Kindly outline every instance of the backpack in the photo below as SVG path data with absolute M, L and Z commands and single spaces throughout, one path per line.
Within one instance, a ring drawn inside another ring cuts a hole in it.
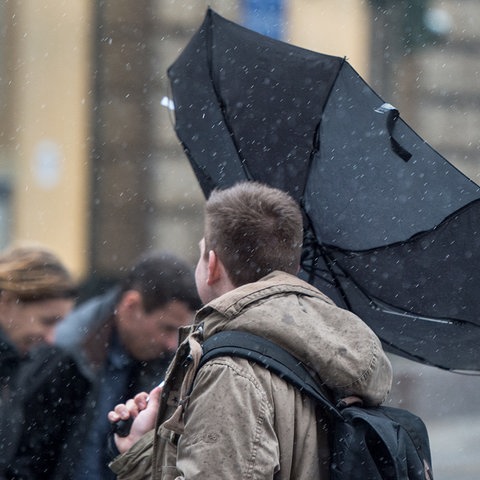
M 213 358 L 221 356 L 232 356 L 244 358 L 255 362 L 279 376 L 316 401 L 329 420 L 330 446 L 331 453 L 330 476 L 331 480 L 433 480 L 428 433 L 425 425 L 421 419 L 407 410 L 387 406 L 365 407 L 348 401 L 357 397 L 343 399 L 335 405 L 328 399 L 304 365 L 288 352 L 274 343 L 262 337 L 241 331 L 222 331 L 208 338 L 203 344 L 203 354 L 199 368 Z

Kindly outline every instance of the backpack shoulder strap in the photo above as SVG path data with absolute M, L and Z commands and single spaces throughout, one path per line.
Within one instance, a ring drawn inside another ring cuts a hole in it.
M 212 359 L 221 356 L 227 356 L 238 357 L 253 361 L 280 377 L 312 398 L 324 408 L 326 412 L 343 420 L 342 414 L 322 392 L 304 364 L 280 346 L 263 337 L 248 332 L 231 330 L 219 332 L 206 339 L 202 345 L 203 355 L 199 364 L 199 368 Z

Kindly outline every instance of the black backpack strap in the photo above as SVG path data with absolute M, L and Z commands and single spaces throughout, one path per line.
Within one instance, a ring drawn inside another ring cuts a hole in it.
M 325 410 L 329 414 L 343 419 L 342 414 L 323 393 L 303 363 L 281 347 L 265 338 L 248 332 L 240 331 L 222 331 L 206 339 L 202 345 L 203 355 L 199 365 L 199 369 L 211 359 L 221 356 L 227 356 L 238 357 L 254 361 L 286 381 L 318 402 Z

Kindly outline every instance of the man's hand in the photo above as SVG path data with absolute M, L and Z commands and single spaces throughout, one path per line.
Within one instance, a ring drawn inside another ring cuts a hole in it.
M 108 413 L 108 420 L 113 424 L 122 420 L 126 421 L 130 419 L 134 419 L 128 436 L 121 437 L 115 433 L 115 443 L 120 453 L 124 453 L 136 443 L 145 433 L 154 428 L 156 417 L 158 411 L 162 387 L 157 386 L 148 394 L 144 392 L 137 394 L 134 398 L 127 401 L 126 404 L 119 404 L 115 406 L 114 410 Z

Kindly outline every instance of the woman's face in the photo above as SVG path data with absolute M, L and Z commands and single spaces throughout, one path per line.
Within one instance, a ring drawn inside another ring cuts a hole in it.
M 42 343 L 53 343 L 53 338 L 54 328 L 63 317 L 70 312 L 74 305 L 74 301 L 69 299 L 52 299 L 29 302 L 21 302 L 14 298 L 10 298 L 3 295 L 0 301 L 0 323 L 5 333 L 21 354 L 25 354 L 33 347 Z

